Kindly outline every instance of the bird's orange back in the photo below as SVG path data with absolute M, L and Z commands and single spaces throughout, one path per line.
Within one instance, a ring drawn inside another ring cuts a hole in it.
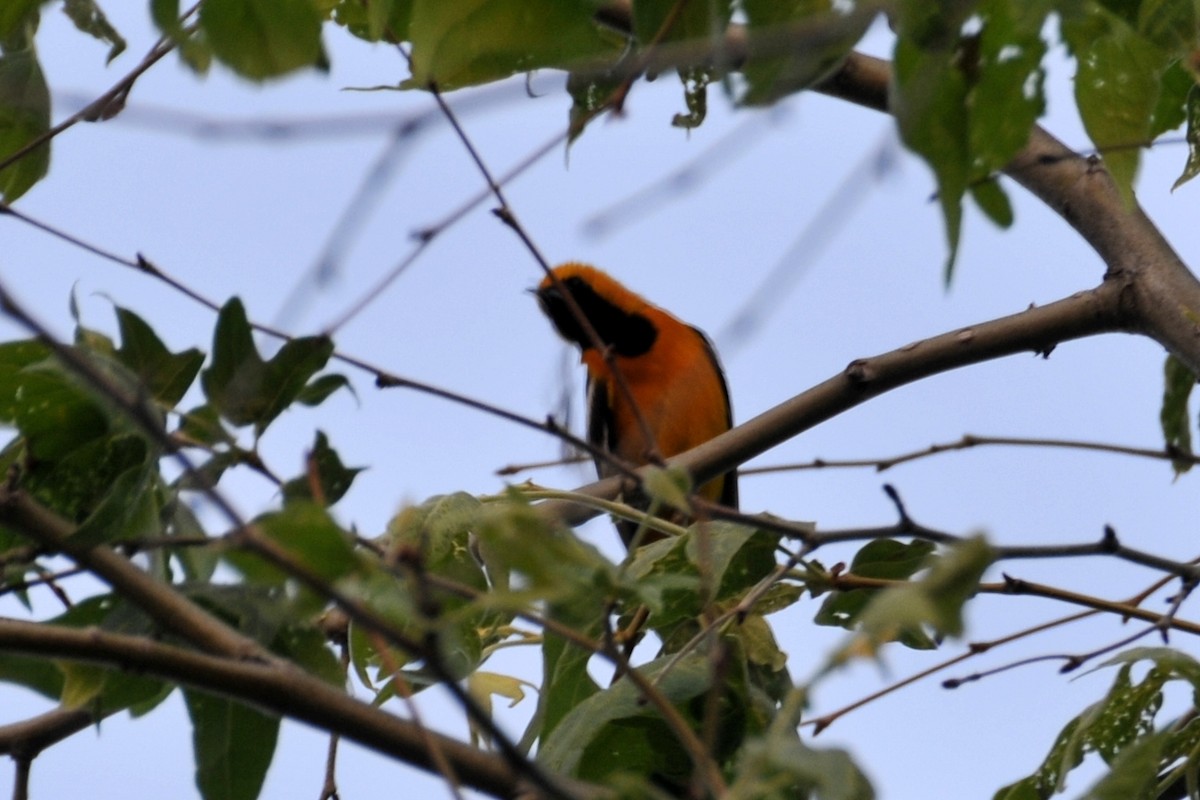
M 713 348 L 703 333 L 633 292 L 602 271 L 573 261 L 555 268 L 554 273 L 588 319 L 602 344 L 612 351 L 614 364 L 628 387 L 638 412 L 617 384 L 608 363 L 571 312 L 551 278 L 545 278 L 537 290 L 540 305 L 562 336 L 582 348 L 581 360 L 588 370 L 589 441 L 635 464 L 647 463 L 652 449 L 665 458 L 687 451 L 732 427 L 731 405 L 724 376 Z M 731 472 L 700 487 L 700 493 L 709 499 L 737 507 L 736 473 Z M 637 413 L 639 412 L 654 437 L 653 449 L 647 444 Z M 600 460 L 597 467 L 602 475 L 610 472 Z

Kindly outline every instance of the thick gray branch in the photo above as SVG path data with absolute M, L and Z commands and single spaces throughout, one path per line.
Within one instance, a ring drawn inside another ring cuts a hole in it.
M 436 774 L 438 769 L 430 748 L 437 748 L 465 785 L 499 797 L 513 797 L 524 790 L 520 780 L 504 759 L 426 729 L 349 696 L 345 692 L 299 670 L 280 670 L 277 666 L 255 662 L 237 661 L 203 654 L 137 637 L 111 633 L 92 628 L 81 630 L 0 618 L 0 650 L 44 657 L 89 662 L 150 675 L 192 686 L 339 734 L 362 745 Z M 593 787 L 577 784 L 570 786 L 573 796 L 584 798 L 597 794 Z M 0 730 L 19 734 L 10 727 Z

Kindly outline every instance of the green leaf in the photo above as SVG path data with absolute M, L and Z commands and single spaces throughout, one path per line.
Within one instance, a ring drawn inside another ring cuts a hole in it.
M 201 375 L 202 387 L 210 403 L 220 411 L 222 417 L 238 426 L 253 424 L 258 435 L 300 395 L 309 379 L 325 365 L 333 350 L 333 343 L 326 337 L 306 337 L 290 340 L 268 361 L 264 362 L 255 348 L 250 327 L 240 300 L 234 298 L 221 309 L 214 336 L 212 363 Z
M 686 753 L 652 704 L 646 702 L 641 692 L 625 677 L 606 690 L 589 696 L 573 708 L 554 729 L 553 736 L 543 740 L 537 760 L 552 773 L 565 774 L 602 784 L 619 772 L 657 775 L 678 780 L 690 773 L 691 765 Z M 711 679 L 710 666 L 705 657 L 693 653 L 677 661 L 669 657 L 658 659 L 638 669 L 676 707 L 700 696 L 709 689 Z
M 193 729 L 193 742 L 196 764 L 196 783 L 204 800 L 256 800 L 273 757 L 279 729 L 279 719 L 230 700 L 188 688 L 184 694 Z
M 862 630 L 873 644 L 890 641 L 907 632 L 915 635 L 927 625 L 946 635 L 959 636 L 963 631 L 962 608 L 976 590 L 983 573 L 992 561 L 992 550 L 981 537 L 973 537 L 951 547 L 941 556 L 933 559 L 928 572 L 915 581 L 886 589 L 875 596 L 858 617 Z
M 126 49 L 126 43 L 119 33 L 108 21 L 104 13 L 93 0 L 64 0 L 64 11 L 79 30 L 111 46 L 106 60 L 110 64 L 118 55 Z
M 170 685 L 158 680 L 96 665 L 62 661 L 57 665 L 63 676 L 63 684 L 60 702 L 66 708 L 92 710 L 98 717 L 134 706 L 160 701 L 171 689 Z
M 923 50 L 907 38 L 897 40 L 894 58 L 894 90 L 892 105 L 902 139 L 909 148 L 923 157 L 936 176 L 939 200 L 944 217 L 949 251 L 944 271 L 948 283 L 952 275 L 961 231 L 962 199 L 967 187 L 970 172 L 969 133 L 966 105 L 968 86 L 964 75 L 945 52 Z
M 1196 383 L 1196 377 L 1185 364 L 1173 355 L 1167 355 L 1164 366 L 1164 379 L 1163 398 L 1160 410 L 1160 425 L 1163 433 L 1165 446 L 1185 456 L 1193 455 L 1188 406 L 1190 395 Z M 1172 461 L 1176 476 L 1186 473 L 1192 466 L 1190 460 L 1182 458 Z
M 205 583 L 210 581 L 219 562 L 219 556 L 215 549 L 217 542 L 210 546 L 187 545 L 179 547 L 173 554 L 181 566 L 186 580 L 198 583 Z M 185 537 L 191 539 L 206 538 L 207 534 L 189 504 L 176 494 L 165 506 L 164 515 L 167 537 Z
M 983 27 L 977 39 L 976 63 L 963 65 L 972 83 L 967 100 L 972 177 L 976 181 L 1001 169 L 1027 143 L 1032 127 L 1045 110 L 1043 59 L 1048 47 L 1042 36 L 1051 6 L 1050 0 L 984 0 L 978 8 Z M 990 211 L 996 205 L 980 202 L 981 206 L 993 220 L 1003 225 Z M 959 58 L 965 61 L 970 57 L 970 47 L 964 46 Z
M 64 683 L 64 676 L 53 661 L 40 657 L 26 656 L 6 651 L 0 651 L 0 682 L 24 687 L 55 701 L 61 696 Z
M 773 571 L 776 565 L 775 553 L 781 537 L 778 533 L 725 522 L 707 523 L 707 530 L 703 533 L 693 528 L 687 536 L 687 555 L 698 569 L 705 567 L 710 571 L 709 577 L 716 589 L 715 601 L 739 599 L 750 589 L 756 586 Z M 708 548 L 700 548 L 701 535 L 709 536 Z M 701 549 L 708 549 L 706 556 L 701 554 Z
M 47 346 L 35 340 L 26 340 L 0 343 L 0 422 L 9 425 L 16 425 L 18 408 L 30 402 L 25 396 L 23 387 L 26 375 L 24 370 L 32 365 L 50 359 L 51 351 Z M 18 404 L 18 396 L 22 400 Z
M 180 22 L 180 0 L 151 0 L 150 8 L 153 21 L 160 31 L 170 36 L 174 39 L 182 29 Z
M 642 484 L 642 490 L 654 504 L 677 510 L 686 510 L 688 506 L 688 499 L 692 490 L 692 481 L 687 470 L 677 467 L 652 467 L 647 468 Z
M 119 475 L 102 501 L 72 535 L 72 541 L 83 546 L 89 546 L 121 540 L 136 540 L 157 537 L 163 533 L 159 515 L 159 499 L 157 490 L 160 480 L 156 462 L 148 461 L 130 468 Z
M 568 532 L 552 527 L 545 518 L 524 502 L 519 500 L 488 504 L 476 520 L 475 531 L 490 575 L 517 573 L 526 580 L 526 589 L 548 598 L 587 597 L 599 605 L 603 602 L 606 588 L 617 586 L 616 569 L 596 548 L 583 542 Z
M 1188 146 L 1188 158 L 1182 173 L 1172 186 L 1172 191 L 1177 189 L 1200 173 L 1200 86 L 1193 85 L 1190 89 L 1186 101 L 1186 112 L 1187 126 L 1186 139 Z
M 1121 664 L 1121 668 L 1105 697 L 1088 708 L 1064 726 L 1038 770 L 1032 775 L 998 792 L 997 800 L 1021 800 L 1047 797 L 1063 789 L 1068 774 L 1082 763 L 1088 754 L 1095 753 L 1114 769 L 1084 797 L 1107 800 L 1151 796 L 1138 791 L 1138 787 L 1154 784 L 1159 771 L 1183 752 L 1180 745 L 1184 737 L 1192 739 L 1196 731 L 1181 731 L 1165 738 L 1155 732 L 1155 717 L 1163 704 L 1163 685 L 1176 674 L 1200 677 L 1200 664 L 1184 654 L 1164 648 L 1138 648 L 1118 655 L 1101 666 Z M 1139 684 L 1130 679 L 1133 662 L 1150 659 L 1156 663 Z
M 1200 34 L 1200 17 L 1195 3 L 1177 0 L 1142 0 L 1137 7 L 1137 30 L 1149 40 L 1165 50 L 1177 53 L 1189 53 L 1195 46 L 1197 38 Z
M 442 91 L 503 79 L 513 74 L 549 67 L 570 67 L 594 59 L 606 61 L 619 53 L 619 47 L 599 31 L 593 20 L 594 6 L 589 3 L 563 2 L 559 0 L 457 0 L 453 2 L 414 2 L 409 27 L 409 37 L 412 43 L 412 77 L 402 85 L 406 88 L 423 88 L 434 82 Z
M 858 576 L 891 580 L 906 580 L 926 565 L 935 548 L 932 543 L 920 540 L 904 543 L 890 539 L 876 539 L 861 548 L 852 561 L 849 573 Z M 858 625 L 863 612 L 884 589 L 859 588 L 846 591 L 835 591 L 825 598 L 814 620 L 819 625 L 841 627 L 853 631 Z M 899 642 L 913 649 L 933 649 L 936 645 L 928 635 L 918 627 L 903 627 L 897 634 Z
M 338 374 L 329 374 L 318 377 L 303 387 L 296 397 L 296 401 L 304 405 L 312 407 L 319 405 L 337 390 L 344 387 L 353 393 L 353 387 L 345 376 Z
M 1043 796 L 1039 792 L 1037 788 L 1038 784 L 1036 777 L 1028 777 L 1018 782 L 1002 788 L 993 796 L 993 800 L 1043 800 Z
M 1149 137 L 1155 139 L 1164 133 L 1178 129 L 1188 118 L 1188 99 L 1192 89 L 1196 87 L 1196 78 L 1179 60 L 1167 67 L 1160 84 L 1160 93 L 1158 102 L 1152 116 Z
M 980 209 L 997 225 L 1002 228 L 1009 228 L 1015 219 L 1010 201 L 997 179 L 990 178 L 973 182 L 970 188 L 972 197 Z
M 332 686 L 340 688 L 345 686 L 345 671 L 335 654 L 330 650 L 328 642 L 323 632 L 308 625 L 289 625 L 284 627 L 270 644 L 272 651 L 282 655 Z
M 341 499 L 349 489 L 354 477 L 365 468 L 349 468 L 345 467 L 336 451 L 329 446 L 326 434 L 317 430 L 316 439 L 307 459 L 308 467 L 306 474 L 285 483 L 282 488 L 285 504 L 300 499 L 315 501 L 324 506 L 331 506 Z M 315 497 L 314 489 L 320 495 Z
M 131 311 L 118 307 L 116 311 L 121 337 L 121 346 L 117 353 L 117 358 L 139 377 L 154 398 L 168 406 L 173 406 L 180 401 L 194 380 L 204 361 L 204 354 L 193 348 L 174 354 L 169 351 L 147 323 Z
M 234 439 L 223 427 L 220 418 L 220 412 L 212 404 L 205 404 L 183 414 L 181 418 L 178 434 L 192 441 L 202 444 L 213 446 L 220 444 L 232 444 Z
M 626 77 L 616 65 L 611 69 L 607 70 L 598 68 L 590 70 L 570 73 L 567 80 L 567 90 L 572 99 L 572 103 L 569 113 L 569 127 L 568 142 L 572 143 L 581 135 L 587 124 L 596 118 L 599 111 L 604 108 L 626 82 Z
M 21 685 L 75 708 L 86 707 L 101 715 L 137 704 L 146 703 L 167 691 L 168 684 L 156 679 L 92 665 L 0 653 L 0 681 Z M 158 634 L 154 622 L 116 595 L 102 594 L 82 600 L 64 613 L 44 623 L 48 631 L 56 627 L 77 629 L 94 628 L 137 636 Z
M 1125 748 L 1115 760 L 1109 773 L 1082 795 L 1080 800 L 1131 800 L 1135 798 L 1154 798 L 1163 747 L 1169 738 L 1169 733 L 1162 733 L 1142 738 Z
M 729 23 L 732 7 L 731 3 L 702 1 L 678 4 L 672 0 L 641 0 L 632 6 L 634 36 L 643 49 L 663 44 L 710 40 L 723 34 Z M 677 70 L 684 88 L 684 95 L 687 113 L 673 115 L 671 125 L 690 130 L 701 125 L 707 113 L 707 86 L 719 75 L 713 66 L 684 66 Z
M 785 734 L 749 740 L 738 755 L 737 776 L 729 791 L 730 797 L 782 800 L 786 798 L 818 797 L 822 800 L 874 800 L 875 795 L 869 782 L 848 753 L 839 749 L 818 750 L 808 746 L 789 729 Z
M 1159 102 L 1161 77 L 1174 58 L 1129 26 L 1127 22 L 1103 9 L 1095 9 L 1089 12 L 1064 15 L 1061 28 L 1063 36 L 1078 64 L 1075 82 L 1076 101 L 1087 133 L 1103 156 L 1108 169 L 1127 204 L 1133 202 L 1133 184 L 1140 157 L 1140 149 L 1148 144 L 1153 114 Z
M 159 451 L 109 400 L 50 355 L 35 363 L 27 363 L 33 354 L 46 352 L 40 347 L 17 343 L 4 347 L 0 355 L 0 420 L 16 427 L 22 436 L 6 454 L 20 484 L 42 502 L 76 523 L 85 519 L 110 492 L 113 482 L 126 470 L 153 461 Z M 135 377 L 120 364 L 104 356 L 76 348 L 76 356 L 88 359 L 92 366 L 122 390 L 135 386 Z
M 599 687 L 588 671 L 587 666 L 592 656 L 591 651 L 580 647 L 546 628 L 542 643 L 543 678 L 536 712 L 523 738 L 523 742 L 530 742 L 537 737 L 546 742 L 566 716 L 586 699 L 599 691 Z M 569 601 L 549 604 L 545 611 L 547 618 L 566 626 L 584 636 L 595 639 L 602 635 L 604 628 L 604 607 L 585 598 L 574 598 Z
M 831 0 L 744 0 L 741 4 L 746 16 L 750 41 L 768 45 L 781 42 L 786 33 L 789 47 L 765 48 L 775 52 L 768 56 L 753 56 L 758 47 L 751 44 L 751 56 L 740 70 L 747 84 L 738 101 L 749 106 L 770 105 L 787 95 L 810 87 L 840 65 L 866 31 L 877 12 L 871 3 L 857 5 L 847 13 Z
M 50 0 L 7 0 L 0 4 L 0 43 L 7 47 L 9 43 L 16 47 L 30 42 L 38 23 L 38 9 Z
M 312 0 L 208 0 L 200 6 L 199 21 L 217 59 L 243 77 L 257 81 L 281 76 L 305 67 L 318 66 L 324 57 L 320 37 L 322 19 Z
M 373 42 L 384 40 L 394 43 L 406 41 L 415 0 L 339 0 L 333 10 L 333 19 L 357 37 Z
M 49 90 L 32 46 L 26 49 L 4 50 L 0 55 L 0 161 L 5 161 L 49 131 L 51 114 Z M 0 195 L 6 203 L 13 203 L 49 172 L 50 146 L 48 140 L 27 152 L 10 165 L 0 170 Z
M 311 503 L 298 501 L 289 504 L 282 511 L 265 515 L 256 521 L 257 526 L 271 539 L 310 572 L 330 584 L 358 569 L 359 560 L 350 537 L 337 525 L 323 508 Z
M 203 30 L 196 25 L 185 28 L 181 25 L 179 0 L 151 0 L 151 12 L 153 20 L 160 31 L 175 43 L 182 61 L 198 74 L 205 74 L 211 65 L 212 49 Z

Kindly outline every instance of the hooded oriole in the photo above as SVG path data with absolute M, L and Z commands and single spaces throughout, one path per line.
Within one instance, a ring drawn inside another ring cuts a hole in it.
M 548 275 L 535 291 L 540 305 L 562 337 L 582 348 L 581 360 L 587 371 L 588 405 L 588 441 L 634 464 L 645 464 L 652 450 L 665 458 L 684 452 L 732 428 L 732 417 L 728 389 L 716 353 L 704 333 L 633 293 L 607 274 L 587 265 L 571 262 L 556 267 L 553 272 L 586 317 L 603 345 L 607 346 L 637 408 L 635 413 L 626 395 L 616 383 L 603 352 L 598 351 L 566 303 L 558 287 Z M 699 495 L 736 508 L 738 501 L 736 472 L 730 472 L 699 487 Z M 636 527 L 620 523 L 617 527 L 628 547 Z M 596 465 L 601 478 L 614 473 L 610 465 L 598 457 Z M 648 444 L 636 414 L 640 413 L 653 437 L 653 449 Z

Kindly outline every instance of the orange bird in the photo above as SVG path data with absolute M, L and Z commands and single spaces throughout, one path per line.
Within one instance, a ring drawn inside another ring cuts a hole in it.
M 705 334 L 634 293 L 607 274 L 586 264 L 571 262 L 555 267 L 554 273 L 591 324 L 601 343 L 611 350 L 613 360 L 654 440 L 651 448 L 626 394 L 617 384 L 602 351 L 598 351 L 548 275 L 535 291 L 540 307 L 563 338 L 581 348 L 581 360 L 587 371 L 588 413 L 588 441 L 636 465 L 646 464 L 652 449 L 664 458 L 684 452 L 732 428 L 731 404 L 725 378 L 714 349 Z M 699 487 L 699 495 L 735 508 L 738 504 L 737 472 L 730 472 Z M 625 521 L 617 526 L 627 546 L 631 543 L 636 526 Z M 602 459 L 595 460 L 601 478 L 615 471 Z

